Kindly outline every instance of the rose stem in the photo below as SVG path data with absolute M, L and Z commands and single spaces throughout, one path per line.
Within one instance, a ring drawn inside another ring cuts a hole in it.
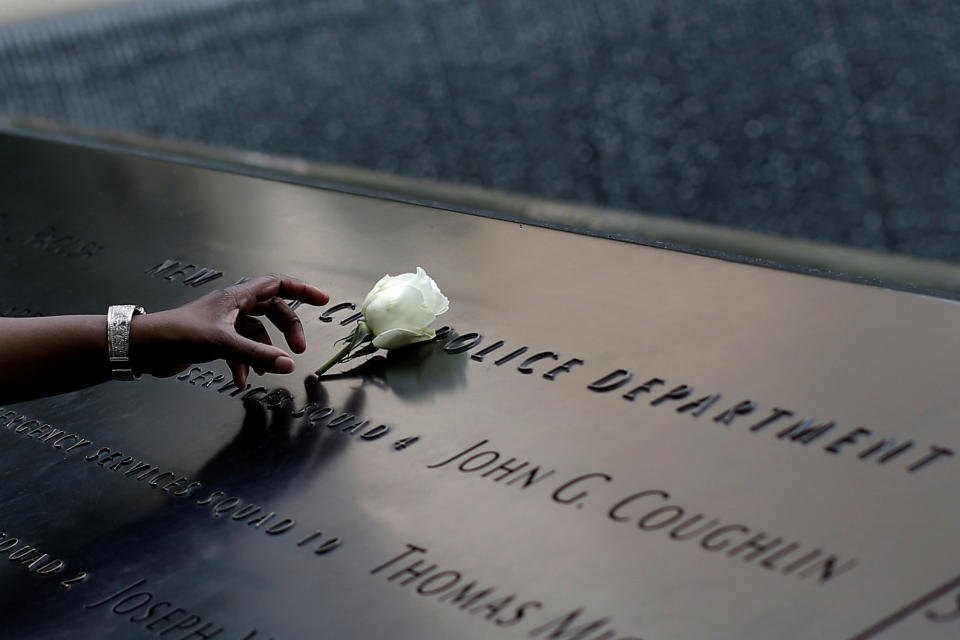
M 329 360 L 315 371 L 315 375 L 319 377 L 333 366 L 342 360 L 360 341 L 354 336 L 360 332 L 359 325 L 350 336 L 348 336 L 345 346 Z M 361 338 L 366 335 L 367 332 L 364 332 L 363 336 L 359 337 Z

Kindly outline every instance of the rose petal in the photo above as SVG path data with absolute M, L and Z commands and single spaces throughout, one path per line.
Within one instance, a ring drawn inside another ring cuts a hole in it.
M 387 274 L 382 277 L 367 294 L 361 306 L 361 312 L 365 311 L 366 308 L 375 295 L 390 285 L 389 284 L 393 277 Z
M 423 296 L 425 306 L 431 310 L 435 315 L 439 315 L 447 311 L 449 307 L 449 300 L 443 295 L 433 279 L 429 277 L 421 267 L 417 267 L 415 284 L 421 292 Z
M 375 347 L 388 350 L 394 349 L 431 339 L 435 336 L 435 331 L 430 327 L 415 331 L 397 328 L 390 329 L 378 335 L 373 339 L 372 343 Z
M 377 335 L 394 328 L 399 328 L 414 331 L 418 331 L 433 322 L 435 315 L 423 305 L 423 298 L 420 292 L 415 288 L 402 286 L 393 286 L 382 291 L 372 298 L 364 312 L 364 318 L 371 331 Z

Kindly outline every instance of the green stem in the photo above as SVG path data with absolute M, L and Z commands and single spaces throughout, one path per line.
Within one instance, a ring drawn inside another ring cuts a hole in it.
M 315 371 L 316 376 L 320 376 L 348 355 L 361 341 L 367 334 L 367 332 L 361 332 L 359 324 L 347 338 L 345 346 L 339 351 L 329 360 Z

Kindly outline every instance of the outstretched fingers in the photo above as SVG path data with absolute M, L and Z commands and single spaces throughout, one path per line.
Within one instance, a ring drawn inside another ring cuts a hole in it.
M 274 373 L 291 373 L 294 369 L 294 362 L 288 353 L 278 347 L 260 342 L 243 336 L 238 333 L 231 333 L 225 338 L 223 346 L 226 352 L 222 355 L 229 363 L 236 363 L 242 366 L 250 366 L 257 370 Z M 231 365 L 231 369 L 236 379 L 238 373 L 242 373 L 239 368 L 235 368 Z
M 286 303 L 278 297 L 273 297 L 266 305 L 263 311 L 265 315 L 283 334 L 287 343 L 295 353 L 302 353 L 306 348 L 306 340 L 301 322 L 295 311 Z
M 330 298 L 316 287 L 296 278 L 279 274 L 269 274 L 222 290 L 217 309 L 219 323 L 225 323 L 230 329 L 217 341 L 222 349 L 221 357 L 227 360 L 235 382 L 240 386 L 244 385 L 251 366 L 258 372 L 289 373 L 294 370 L 294 363 L 288 352 L 272 345 L 268 334 L 262 323 L 249 316 L 256 315 L 265 315 L 283 334 L 291 350 L 301 354 L 306 348 L 306 341 L 302 325 L 297 315 L 284 300 L 294 300 L 313 305 L 325 305 Z
M 269 303 L 272 298 L 276 297 L 284 299 L 298 300 L 313 305 L 324 305 L 329 301 L 329 297 L 319 289 L 296 278 L 280 274 L 271 274 L 250 280 L 234 287 L 233 292 L 241 312 L 246 313 L 256 313 L 265 311 L 265 303 Z
M 260 321 L 253 317 L 245 315 L 240 315 L 235 322 L 236 331 L 242 336 L 266 345 L 273 345 L 272 341 L 266 329 Z M 255 371 L 261 375 L 265 372 L 261 367 L 255 365 Z

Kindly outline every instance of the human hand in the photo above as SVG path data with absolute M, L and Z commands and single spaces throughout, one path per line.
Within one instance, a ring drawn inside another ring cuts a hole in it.
M 285 275 L 271 274 L 213 292 L 175 309 L 136 316 L 131 325 L 131 360 L 135 370 L 160 377 L 170 376 L 182 371 L 192 364 L 219 359 L 226 359 L 236 385 L 244 387 L 251 365 L 257 372 L 291 373 L 295 366 L 290 354 L 273 344 L 264 326 L 256 316 L 265 316 L 282 332 L 289 347 L 294 353 L 302 353 L 307 346 L 301 323 L 297 315 L 284 300 L 291 299 L 314 305 L 325 305 L 329 297 L 316 287 Z

